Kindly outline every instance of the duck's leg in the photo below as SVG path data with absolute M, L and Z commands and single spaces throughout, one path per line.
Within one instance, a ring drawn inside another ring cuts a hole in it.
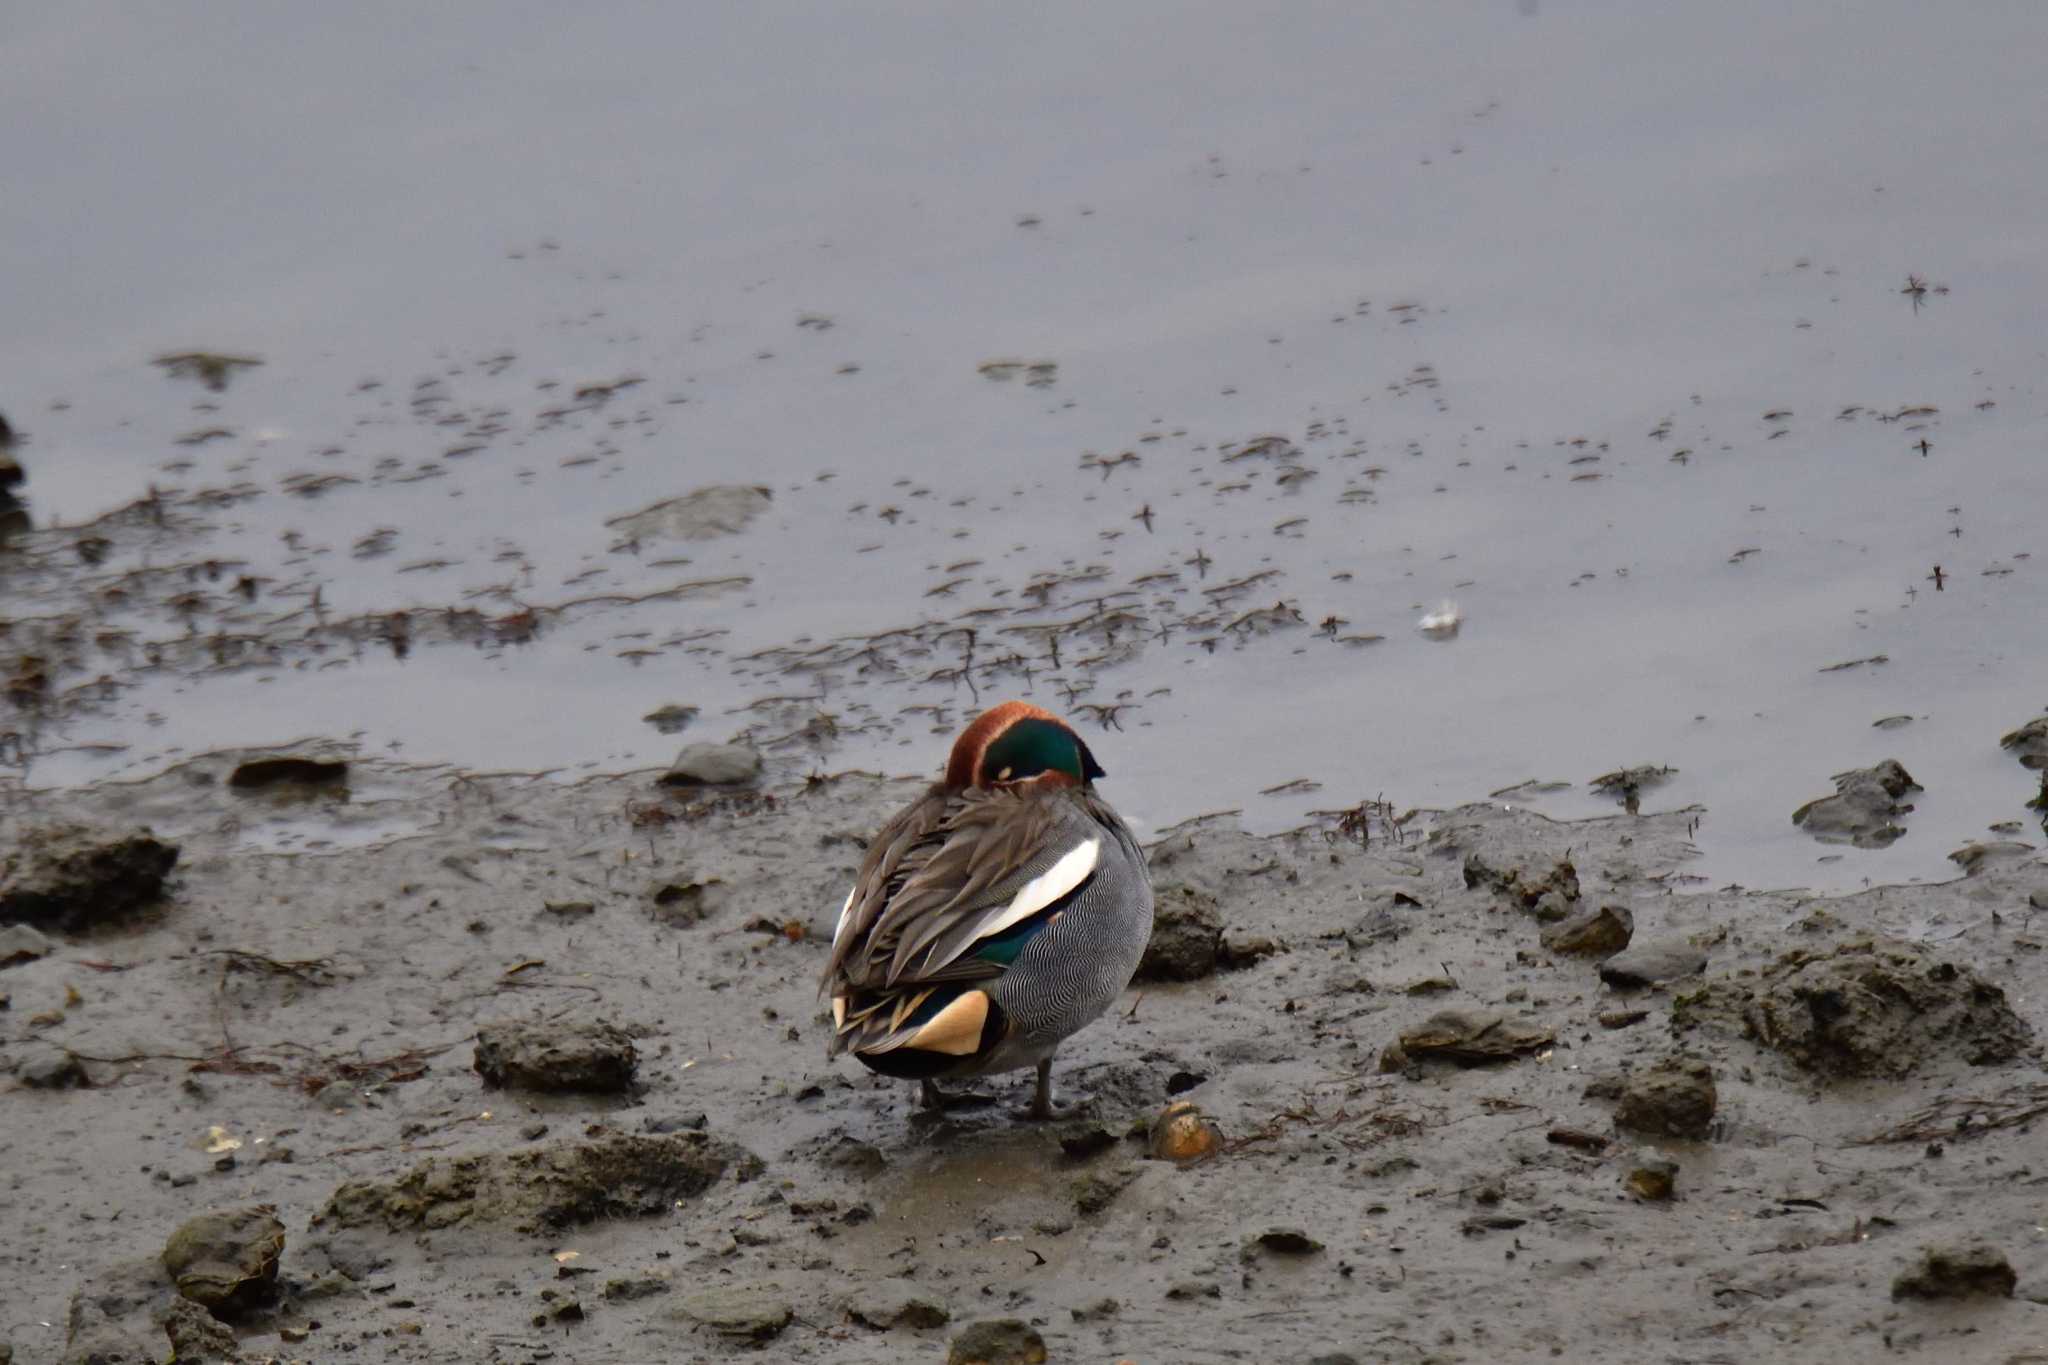
M 1051 1076 L 1052 1057 L 1048 1055 L 1037 1063 L 1036 1086 L 1030 1112 L 1033 1118 L 1042 1120 L 1054 1117 L 1052 1101 Z
M 927 1110 L 937 1111 L 943 1109 L 945 1104 L 945 1096 L 930 1079 L 920 1080 L 920 1107 Z

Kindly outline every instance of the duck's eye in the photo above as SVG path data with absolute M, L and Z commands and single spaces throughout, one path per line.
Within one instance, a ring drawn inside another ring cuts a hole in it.
M 996 776 L 996 781 L 1001 782 L 1009 780 L 1013 771 L 1012 767 L 1005 765 Z

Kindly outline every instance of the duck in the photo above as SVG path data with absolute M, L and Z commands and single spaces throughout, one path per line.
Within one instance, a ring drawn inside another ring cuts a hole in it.
M 1133 978 L 1151 935 L 1154 897 L 1144 856 L 1129 828 L 1093 785 L 1106 774 L 1074 728 L 1042 707 L 1015 700 L 996 705 L 971 722 L 952 744 L 943 778 L 887 821 L 870 845 L 838 917 L 819 992 L 830 999 L 833 1029 L 828 1056 L 848 1053 L 874 1073 L 918 1081 L 922 1107 L 936 1111 L 955 1101 L 936 1082 L 1036 1068 L 1036 1085 L 1028 1116 L 1053 1118 L 1051 1063 L 1060 1044 L 1107 1011 Z

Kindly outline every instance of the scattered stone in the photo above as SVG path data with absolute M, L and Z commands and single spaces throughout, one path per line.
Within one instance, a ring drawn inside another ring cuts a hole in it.
M 669 704 L 656 709 L 643 717 L 644 722 L 651 724 L 660 734 L 669 735 L 678 733 L 689 725 L 699 713 L 699 707 L 679 704 Z
M 638 511 L 608 519 L 605 524 L 627 541 L 658 539 L 704 540 L 738 533 L 770 506 L 772 491 L 764 486 L 736 485 L 711 485 L 679 497 L 658 502 Z
M 1647 765 L 1610 772 L 1592 779 L 1589 784 L 1595 792 L 1622 803 L 1629 814 L 1639 814 L 1641 792 L 1663 785 L 1679 770 L 1666 766 Z
M 171 1359 L 175 1362 L 239 1361 L 239 1342 L 233 1330 L 198 1303 L 181 1298 L 169 1306 L 161 1323 L 171 1346 Z
M 237 766 L 229 776 L 228 787 L 243 791 L 283 787 L 330 788 L 346 784 L 349 768 L 346 760 L 280 756 L 247 761 Z
M 1076 1131 L 1062 1134 L 1058 1139 L 1064 1154 L 1071 1159 L 1078 1161 L 1089 1159 L 1115 1146 L 1119 1140 L 1116 1134 L 1099 1124 L 1089 1124 Z
M 637 1065 L 637 1051 L 631 1038 L 617 1027 L 605 1022 L 498 1021 L 479 1028 L 473 1066 L 487 1085 L 545 1092 L 619 1093 L 632 1089 Z
M 163 1358 L 163 1337 L 157 1323 L 167 1318 L 175 1305 L 182 1302 L 157 1256 L 120 1261 L 91 1271 L 71 1296 L 66 1322 L 64 1365 L 84 1365 L 88 1362 L 154 1362 Z
M 1708 1135 L 1717 1105 L 1717 1095 L 1712 1068 L 1703 1060 L 1676 1056 L 1629 1076 L 1623 1083 L 1614 1121 L 1620 1127 L 1655 1136 L 1702 1139 Z
M 1403 987 L 1403 994 L 1412 997 L 1423 997 L 1454 992 L 1457 988 L 1457 983 L 1450 976 L 1439 974 L 1416 980 Z
M 889 1164 L 887 1156 L 876 1146 L 842 1134 L 822 1155 L 821 1160 L 827 1168 L 860 1178 L 870 1178 L 882 1172 Z
M 1176 1282 L 1167 1291 L 1165 1297 L 1170 1300 L 1179 1301 L 1187 1301 L 1202 1298 L 1220 1298 L 1220 1286 L 1214 1282 L 1189 1280 Z
M 1071 1191 L 1076 1212 L 1083 1216 L 1092 1216 L 1105 1210 L 1116 1200 L 1135 1177 L 1136 1171 L 1127 1167 L 1111 1170 L 1093 1170 L 1077 1178 L 1072 1184 Z
M 1559 860 L 1550 868 L 1540 874 L 1529 868 L 1497 868 L 1477 852 L 1467 855 L 1463 867 L 1465 887 L 1486 889 L 1513 906 L 1547 921 L 1563 920 L 1581 895 L 1575 867 L 1569 860 Z
M 1625 1177 L 1625 1184 L 1630 1191 L 1644 1200 L 1656 1202 L 1670 1201 L 1675 1192 L 1675 1181 L 1680 1168 L 1676 1162 L 1663 1157 L 1648 1157 L 1638 1161 Z
M 876 1330 L 912 1329 L 923 1330 L 945 1326 L 950 1320 L 950 1313 L 939 1296 L 909 1279 L 886 1279 L 860 1288 L 848 1304 L 848 1314 L 857 1322 Z
M 2048 769 L 2048 715 L 2032 720 L 2000 739 L 2000 747 L 2014 753 L 2024 768 L 2036 770 Z
M 554 902 L 543 902 L 544 912 L 557 918 L 568 920 L 584 919 L 594 915 L 596 907 L 592 901 L 568 901 Z
M 1598 1021 L 1603 1027 L 1611 1030 L 1629 1027 L 1641 1022 L 1648 1017 L 1648 1011 L 1640 1009 L 1606 1011 L 1598 1015 Z
M 1135 977 L 1137 981 L 1193 981 L 1212 975 L 1217 968 L 1224 923 L 1215 896 L 1185 883 L 1155 887 L 1153 930 Z
M 538 1234 L 602 1219 L 669 1212 L 678 1201 L 699 1195 L 729 1170 L 745 1180 L 760 1170 L 759 1160 L 734 1144 L 698 1133 L 652 1136 L 607 1133 L 590 1141 L 508 1152 L 427 1158 L 393 1181 L 351 1181 L 335 1191 L 319 1219 L 337 1227 L 381 1226 L 395 1232 L 463 1226 L 508 1225 L 521 1232 Z
M 1901 804 L 1900 799 L 1910 792 L 1922 790 L 1896 760 L 1887 759 L 1868 769 L 1835 774 L 1836 794 L 1810 802 L 1796 810 L 1791 819 L 1823 843 L 1848 844 L 1861 848 L 1884 848 L 1907 832 L 1893 817 L 1913 810 L 1911 804 Z
M 1707 962 L 1707 953 L 1682 939 L 1660 939 L 1633 945 L 1601 962 L 1598 969 L 1601 980 L 1618 989 L 1644 988 L 1694 975 L 1703 970 Z
M 276 1296 L 278 1264 L 285 1242 L 284 1228 L 272 1206 L 262 1205 L 205 1213 L 187 1221 L 173 1233 L 162 1252 L 162 1263 L 181 1296 L 221 1316 L 231 1316 L 271 1301 Z
M 1221 1150 L 1222 1138 L 1220 1131 L 1192 1101 L 1181 1100 L 1169 1104 L 1153 1119 L 1148 1132 L 1148 1150 L 1152 1158 L 1190 1165 L 1216 1155 Z
M 162 354 L 151 361 L 173 378 L 196 380 L 211 392 L 223 392 L 236 374 L 243 370 L 260 366 L 265 362 L 258 357 L 201 351 Z
M 1297 1226 L 1275 1226 L 1246 1239 L 1242 1252 L 1243 1259 L 1250 1259 L 1260 1249 L 1280 1255 L 1307 1256 L 1324 1250 L 1324 1244 Z
M 1399 1048 L 1410 1060 L 1440 1058 L 1464 1067 L 1504 1062 L 1554 1044 L 1556 1032 L 1493 1012 L 1444 1010 L 1399 1037 Z
M 674 1287 L 672 1280 L 663 1274 L 648 1274 L 607 1279 L 601 1290 L 602 1297 L 608 1301 L 633 1301 L 670 1293 Z
M 1069 1309 L 1072 1319 L 1077 1323 L 1098 1321 L 1116 1316 L 1121 1312 L 1122 1303 L 1112 1296 L 1105 1296 L 1087 1305 Z M 0 1365 L 5 1365 L 5 1361 L 0 1361 Z
M 1628 947 L 1633 933 L 1633 915 L 1626 907 L 1608 905 L 1591 912 L 1584 912 L 1544 929 L 1540 937 L 1544 947 L 1558 954 L 1606 958 Z
M 1915 944 L 1889 939 L 1864 939 L 1821 950 L 1796 949 L 1752 976 L 1722 978 L 1676 1003 L 1672 1023 L 1677 1031 L 1700 1025 L 1746 1037 L 1825 1077 L 1903 1077 L 1934 1056 L 1950 1056 L 1976 1066 L 2011 1061 L 2031 1043 L 2031 1029 L 2012 1009 L 1999 987 Z
M 1220 945 L 1217 958 L 1218 966 L 1230 970 L 1241 970 L 1282 951 L 1282 945 L 1269 937 L 1261 935 L 1231 934 L 1225 936 Z
M 705 920 L 722 908 L 728 889 L 722 880 L 714 878 L 703 881 L 666 882 L 655 885 L 650 893 L 653 918 L 658 922 L 670 928 L 689 928 Z
M 1557 1127 L 1549 1130 L 1546 1136 L 1549 1143 L 1594 1153 L 1603 1153 L 1611 1143 L 1610 1139 L 1604 1136 L 1570 1128 Z
M 2032 845 L 2016 841 L 1969 842 L 1946 856 L 1964 870 L 1965 875 L 1974 877 L 2001 863 L 2030 859 L 2034 849 Z
M 777 1282 L 752 1282 L 713 1287 L 687 1295 L 670 1314 L 709 1329 L 730 1340 L 760 1343 L 774 1338 L 785 1329 L 794 1316 L 787 1291 Z
M 1906 1298 L 1936 1300 L 1981 1297 L 2013 1297 L 2018 1279 L 2005 1254 L 1990 1244 L 1980 1243 L 1925 1248 L 1919 1261 L 1895 1277 L 1890 1294 L 1894 1301 Z
M 45 935 L 27 924 L 13 924 L 0 930 L 0 968 L 10 967 L 47 956 L 56 945 Z
M 1044 1365 L 1048 1358 L 1045 1342 L 1038 1332 L 1019 1319 L 982 1320 L 969 1325 L 953 1338 L 947 1359 L 947 1365 Z
M 39 1089 L 64 1089 L 90 1086 L 90 1079 L 81 1061 L 67 1050 L 52 1044 L 36 1042 L 24 1046 L 20 1051 L 15 1067 L 16 1079 L 25 1087 Z
M 763 760 L 758 751 L 746 745 L 697 743 L 684 748 L 669 769 L 658 781 L 665 786 L 738 785 L 754 782 L 763 771 Z
M 0 924 L 27 923 L 74 932 L 107 922 L 160 897 L 165 879 L 178 858 L 178 847 L 158 840 L 146 831 L 115 837 L 78 825 L 54 825 L 23 832 L 0 860 Z

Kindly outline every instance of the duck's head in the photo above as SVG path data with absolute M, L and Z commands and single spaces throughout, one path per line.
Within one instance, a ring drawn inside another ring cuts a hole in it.
M 952 788 L 1007 786 L 1036 779 L 1084 787 L 1105 774 L 1088 748 L 1071 727 L 1045 709 L 1020 701 L 1007 701 L 987 711 L 966 728 L 952 748 L 944 783 Z

